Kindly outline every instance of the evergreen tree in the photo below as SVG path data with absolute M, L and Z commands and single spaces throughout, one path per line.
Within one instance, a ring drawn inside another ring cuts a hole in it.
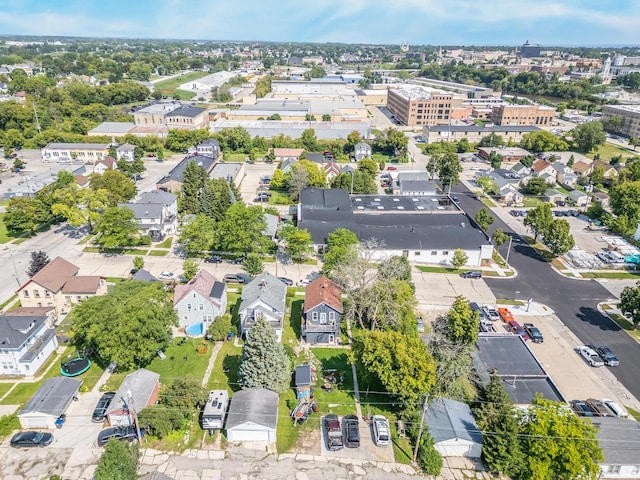
M 31 260 L 29 268 L 26 273 L 30 277 L 32 277 L 45 267 L 50 261 L 50 260 L 46 252 L 41 250 L 37 251 L 31 251 Z
M 195 161 L 192 161 L 187 164 L 184 175 L 182 186 L 182 200 L 181 207 L 183 212 L 188 213 L 196 213 L 200 211 L 200 196 L 205 183 L 206 173 L 201 167 L 197 165 Z
M 243 389 L 254 388 L 265 388 L 277 392 L 284 392 L 290 383 L 290 361 L 283 347 L 278 341 L 272 326 L 262 318 L 258 318 L 247 335 L 243 350 L 241 364 L 238 371 L 238 381 Z
M 137 444 L 131 444 L 114 439 L 110 439 L 106 445 L 94 474 L 95 480 L 134 480 L 138 479 L 137 470 L 139 459 L 139 453 Z
M 200 199 L 200 212 L 209 217 L 219 221 L 225 217 L 226 212 L 231 205 L 237 201 L 240 197 L 234 189 L 225 179 L 219 178 L 215 179 L 210 179 L 205 182 Z
M 518 435 L 519 427 L 514 405 L 512 399 L 505 390 L 500 377 L 495 374 L 491 376 L 491 381 L 481 393 L 481 404 L 473 411 L 479 428 L 483 433 L 484 444 L 482 451 L 482 457 L 491 471 L 501 473 L 513 478 L 517 478 L 523 467 L 525 457 L 522 451 Z

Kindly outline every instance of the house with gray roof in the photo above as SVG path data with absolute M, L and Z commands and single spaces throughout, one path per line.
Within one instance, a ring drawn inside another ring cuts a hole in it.
M 605 459 L 600 464 L 600 470 L 599 479 L 640 479 L 640 461 L 637 447 L 640 443 L 640 428 L 638 422 L 630 419 L 611 417 L 591 417 L 590 419 L 597 430 L 597 438 Z
M 414 196 L 418 195 L 422 196 L 426 195 L 431 196 L 436 195 L 437 191 L 435 181 L 430 179 L 428 172 L 406 172 L 399 172 L 393 184 L 393 195 L 410 195 Z
M 263 230 L 263 235 L 266 236 L 272 240 L 275 240 L 277 233 L 279 218 L 277 215 L 266 213 L 264 216 L 266 223 L 266 227 L 264 231 Z
M 107 418 L 111 426 L 125 426 L 132 425 L 135 421 L 136 415 L 144 408 L 155 404 L 157 399 L 160 386 L 160 375 L 147 369 L 142 368 L 131 373 L 126 376 L 117 391 L 115 396 L 108 407 L 106 413 Z M 134 411 L 134 415 L 130 414 Z
M 161 190 L 156 190 L 142 193 L 136 201 L 127 203 L 119 204 L 120 207 L 126 207 L 131 209 L 134 213 L 134 217 L 140 229 L 154 240 L 161 240 L 167 235 L 171 235 L 176 232 L 177 222 L 177 196 L 171 193 Z
M 197 145 L 196 148 L 197 155 L 202 156 L 209 157 L 217 160 L 221 154 L 221 149 L 220 145 L 218 141 L 214 139 L 208 139 L 204 140 Z
M 188 164 L 194 162 L 205 171 L 208 176 L 210 174 L 215 164 L 216 160 L 210 157 L 198 155 L 186 157 L 179 163 L 166 175 L 156 183 L 156 189 L 165 191 L 175 193 L 180 191 L 184 180 L 184 173 Z
M 239 313 L 241 329 L 241 335 L 245 337 L 249 332 L 251 328 L 259 318 L 265 319 L 274 329 L 279 342 L 282 338 L 283 322 L 285 311 L 286 299 L 285 301 L 287 287 L 283 282 L 268 272 L 263 272 L 243 288 Z
M 185 284 L 176 285 L 174 292 L 174 309 L 177 314 L 180 327 L 186 327 L 196 324 L 202 324 L 205 332 L 217 317 L 224 315 L 227 309 L 227 305 L 226 284 L 218 281 L 212 274 L 203 269 L 198 272 L 195 277 Z
M 588 205 L 589 199 L 589 195 L 583 191 L 579 190 L 573 190 L 568 194 L 567 199 L 572 203 L 579 207 L 584 207 Z
M 151 282 L 160 281 L 148 271 L 145 269 L 141 269 L 137 271 L 136 272 L 131 278 L 133 280 L 144 282 Z
M 556 172 L 556 182 L 561 185 L 563 185 L 570 188 L 574 188 L 578 180 L 578 176 L 573 172 L 572 168 L 560 162 L 556 161 L 552 165 Z
M 279 395 L 272 391 L 261 388 L 251 388 L 245 390 L 241 390 L 234 393 L 227 413 L 226 426 L 227 440 L 231 442 L 258 441 L 271 443 L 276 441 Z
M 498 192 L 494 198 L 501 203 L 505 205 L 509 205 L 520 204 L 523 199 L 522 193 L 518 190 L 517 186 L 521 180 L 520 178 L 512 179 L 508 179 L 496 172 L 492 172 L 486 175 L 482 175 L 479 177 L 486 177 L 492 180 L 498 186 Z
M 27 376 L 34 375 L 55 351 L 58 346 L 53 320 L 54 307 L 20 307 L 0 315 L 0 363 L 3 367 L 0 375 L 10 375 Z
M 360 142 L 354 145 L 353 157 L 357 162 L 365 158 L 371 158 L 372 150 L 370 145 L 364 142 Z
M 123 159 L 129 162 L 133 162 L 135 159 L 134 153 L 135 151 L 135 146 L 127 143 L 117 146 L 116 149 L 116 157 L 117 161 L 123 160 Z
M 551 188 L 549 188 L 544 192 L 542 196 L 544 200 L 553 204 L 557 202 L 565 200 L 565 195 L 561 192 L 555 189 Z
M 67 377 L 60 376 L 45 380 L 35 393 L 27 402 L 17 415 L 22 427 L 26 429 L 34 429 L 38 428 L 51 429 L 55 428 L 55 422 L 68 408 L 74 398 L 77 398 L 82 381 Z
M 483 438 L 470 408 L 467 404 L 446 398 L 438 398 L 428 406 L 424 418 L 429 432 L 434 440 L 434 448 L 444 457 L 459 457 L 480 458 L 483 444 Z

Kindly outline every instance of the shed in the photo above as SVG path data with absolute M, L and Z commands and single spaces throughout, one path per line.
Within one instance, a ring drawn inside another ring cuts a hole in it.
M 316 378 L 315 368 L 311 365 L 305 364 L 307 365 L 300 365 L 295 368 L 295 380 L 294 380 L 298 399 L 309 398 L 311 395 L 311 390 Z
M 18 415 L 22 428 L 41 428 L 50 429 L 55 428 L 55 422 L 66 410 L 75 397 L 77 397 L 82 381 L 75 379 L 61 376 L 45 380 L 40 387 L 20 411 Z
M 543 195 L 544 200 L 553 203 L 564 200 L 565 199 L 565 195 L 561 192 L 557 190 L 553 189 L 550 188 L 545 191 Z
M 261 388 L 252 388 L 236 392 L 232 398 L 227 416 L 226 428 L 228 441 L 232 442 L 255 441 L 276 442 L 276 433 L 278 413 L 278 394 L 269 390 Z
M 567 198 L 577 206 L 579 207 L 583 207 L 587 205 L 589 200 L 589 195 L 582 191 L 578 190 L 574 190 L 569 193 Z
M 136 414 L 144 408 L 155 404 L 157 398 L 160 385 L 160 375 L 143 368 L 135 371 L 126 376 L 107 409 L 106 415 L 110 425 L 115 426 L 125 426 L 133 424 L 131 416 L 131 411 Z
M 482 436 L 468 405 L 464 403 L 445 398 L 439 398 L 430 404 L 424 417 L 430 433 L 434 440 L 434 447 L 443 457 L 461 457 L 480 458 L 482 450 L 483 441 Z

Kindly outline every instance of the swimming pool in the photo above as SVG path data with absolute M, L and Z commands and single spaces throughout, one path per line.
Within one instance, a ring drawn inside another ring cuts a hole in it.
M 204 324 L 202 323 L 198 323 L 189 325 L 185 328 L 185 332 L 188 336 L 193 337 L 200 337 L 204 336 Z

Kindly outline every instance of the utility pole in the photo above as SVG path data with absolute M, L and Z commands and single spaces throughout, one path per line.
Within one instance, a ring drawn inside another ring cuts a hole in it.
M 508 249 L 505 261 L 507 264 L 508 265 L 510 251 L 511 249 L 513 237 L 511 236 L 510 235 L 509 240 Z
M 418 435 L 416 440 L 416 444 L 414 449 L 413 460 L 414 465 L 417 459 L 418 450 L 423 430 L 424 423 L 424 419 L 428 405 L 428 400 L 429 396 L 425 394 L 425 400 L 423 406 L 421 418 L 420 422 Z
M 353 194 L 354 184 L 354 180 L 355 172 L 351 172 L 351 187 L 350 192 L 352 196 Z
M 38 131 L 38 133 L 41 133 L 41 126 L 38 118 L 36 109 L 35 102 L 32 102 L 34 113 Z
M 129 413 L 131 417 L 131 412 L 133 412 L 135 419 L 136 435 L 137 433 L 138 444 L 141 445 L 142 437 L 141 439 L 141 434 L 139 426 L 137 413 L 134 406 L 132 393 L 129 389 L 128 393 L 127 391 L 128 397 Z

